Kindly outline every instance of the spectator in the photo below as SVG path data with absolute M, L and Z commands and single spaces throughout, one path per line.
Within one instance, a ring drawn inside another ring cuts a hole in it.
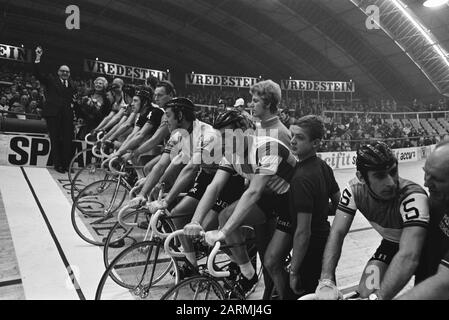
M 7 97 L 4 95 L 3 94 L 0 98 L 0 110 L 8 111 L 9 109 Z

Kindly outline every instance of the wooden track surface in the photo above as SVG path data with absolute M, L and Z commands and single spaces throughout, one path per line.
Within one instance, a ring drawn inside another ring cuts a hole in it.
M 357 214 L 355 218 L 350 232 L 345 240 L 341 258 L 337 270 L 338 287 L 353 290 L 358 283 L 362 271 L 366 263 L 380 243 L 381 239 L 361 214 Z M 63 228 L 63 232 L 56 230 L 60 238 L 65 234 L 71 233 L 70 212 L 53 212 L 55 206 L 67 211 L 71 204 L 67 177 L 49 169 L 46 175 L 39 171 L 48 169 L 27 169 L 34 184 L 39 197 L 43 199 L 42 207 L 57 219 L 49 222 L 58 228 Z M 20 258 L 15 256 L 18 248 L 14 248 L 13 238 L 8 223 L 8 217 L 15 212 L 5 212 L 0 190 L 0 299 L 24 299 L 28 296 L 21 281 Z M 86 259 L 76 257 L 84 252 L 89 252 L 88 256 L 95 257 L 95 274 L 88 277 L 88 285 L 86 279 L 80 278 L 85 281 L 83 286 L 88 288 L 82 291 L 88 292 L 86 298 L 92 299 L 101 274 L 100 262 L 102 253 L 101 248 L 92 246 L 84 242 L 75 235 L 69 234 L 76 239 L 72 240 L 61 239 L 61 249 L 65 250 L 69 260 L 76 260 L 79 267 L 89 270 L 92 258 Z M 423 184 L 423 174 L 421 169 L 423 161 L 416 163 L 406 163 L 400 165 L 399 174 L 404 178 Z M 335 170 L 335 175 L 341 189 L 354 175 L 354 170 Z M 110 297 L 132 298 L 127 290 L 118 289 L 116 284 L 110 283 Z M 172 281 L 168 278 L 166 284 L 161 283 L 160 287 L 151 294 L 147 299 L 158 299 Z M 263 288 L 263 280 L 261 279 L 255 291 L 249 298 L 256 300 L 262 298 Z M 55 192 L 54 186 L 62 192 L 58 196 L 59 203 L 52 205 L 51 195 L 47 192 Z M 59 293 L 55 291 L 53 299 L 59 299 Z M 80 251 L 74 257 L 71 250 Z M 44 181 L 48 175 L 53 182 Z M 30 243 L 39 240 L 29 239 Z M 44 299 L 50 298 L 46 295 Z M 50 186 L 46 186 L 47 182 Z

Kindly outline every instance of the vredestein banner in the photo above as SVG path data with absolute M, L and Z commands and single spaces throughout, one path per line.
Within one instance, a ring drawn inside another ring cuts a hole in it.
M 0 44 L 0 59 L 5 59 L 12 60 L 29 63 L 31 62 L 31 51 L 21 47 L 17 47 L 5 44 Z
M 187 85 L 215 86 L 233 87 L 242 88 L 249 88 L 253 85 L 262 80 L 261 78 L 244 77 L 236 76 L 215 75 L 190 73 L 185 75 L 185 80 Z
M 321 81 L 299 80 L 281 80 L 281 90 L 302 91 L 308 91 L 331 92 L 355 92 L 355 86 L 354 82 L 348 82 L 326 81 Z
M 113 63 L 94 60 L 86 59 L 84 61 L 84 71 L 89 72 L 112 76 L 123 77 L 130 78 L 138 80 L 146 80 L 150 75 L 155 77 L 160 80 L 168 80 L 168 73 L 163 71 L 131 66 L 124 65 Z

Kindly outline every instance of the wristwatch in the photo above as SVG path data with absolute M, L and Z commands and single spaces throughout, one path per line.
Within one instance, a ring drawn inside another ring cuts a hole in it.
M 379 300 L 379 298 L 377 294 L 375 293 L 371 293 L 368 298 L 370 300 Z

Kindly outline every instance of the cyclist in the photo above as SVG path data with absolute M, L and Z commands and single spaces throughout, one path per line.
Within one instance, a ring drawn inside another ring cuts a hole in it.
M 154 150 L 154 148 L 163 143 L 164 139 L 170 138 L 170 131 L 168 127 L 167 119 L 166 115 L 163 115 L 160 126 L 153 135 L 145 142 L 136 148 L 129 156 L 129 158 L 137 159 L 141 155 Z M 173 85 L 170 81 L 165 80 L 159 82 L 156 87 L 154 94 L 154 100 L 157 105 L 161 108 L 165 110 L 168 102 L 172 100 L 175 95 L 176 97 L 176 91 Z M 147 166 L 144 171 L 149 172 L 155 162 L 150 162 Z
M 171 186 L 182 169 L 188 162 L 191 158 L 193 153 L 193 146 L 197 145 L 203 135 L 206 135 L 213 130 L 211 126 L 196 119 L 194 111 L 196 107 L 188 98 L 174 98 L 165 105 L 167 121 L 167 126 L 172 133 L 170 138 L 165 147 L 163 154 L 146 178 L 143 186 L 138 196 L 131 200 L 132 205 L 142 205 L 146 200 L 147 195 L 150 195 L 153 199 L 156 198 L 160 190 L 163 186 Z
M 398 161 L 388 146 L 382 142 L 364 145 L 357 151 L 356 170 L 357 179 L 353 179 L 343 191 L 337 211 L 325 249 L 320 283 L 315 291 L 319 299 L 336 299 L 342 295 L 335 286 L 335 271 L 341 252 L 344 239 L 349 230 L 355 214 L 358 209 L 382 237 L 382 242 L 373 256 L 367 263 L 358 287 L 358 293 L 361 298 L 380 299 L 391 299 L 405 286 L 416 270 L 424 241 L 429 220 L 429 210 L 427 194 L 418 184 L 398 177 Z
M 134 86 L 128 85 L 124 85 L 122 89 L 123 93 L 123 103 L 118 113 L 112 118 L 110 123 L 107 126 L 111 125 L 111 123 L 114 123 L 112 127 L 104 136 L 102 139 L 104 141 L 110 141 L 112 137 L 116 137 L 119 135 L 115 133 L 122 131 L 121 128 L 129 119 L 133 123 L 136 114 L 132 112 L 132 108 L 131 103 L 136 91 Z M 118 118 L 118 122 L 116 124 L 115 122 Z
M 254 116 L 261 120 L 256 133 L 260 136 L 268 136 L 279 140 L 285 145 L 290 148 L 290 143 L 292 136 L 289 130 L 282 124 L 277 115 L 282 96 L 280 86 L 272 80 L 264 80 L 250 87 L 251 100 L 249 104 L 253 111 Z M 267 246 L 271 239 L 276 227 L 275 217 L 271 217 L 263 224 L 255 226 L 255 232 L 257 239 L 258 249 L 261 261 L 264 261 L 264 256 Z M 264 299 L 269 299 L 272 292 L 273 282 L 269 275 L 265 267 L 263 271 L 265 288 L 263 296 Z
M 163 109 L 152 103 L 152 92 L 146 89 L 141 89 L 137 94 L 137 100 L 141 101 L 142 109 L 135 121 L 134 130 L 114 153 L 111 157 L 120 157 L 129 152 L 134 150 L 142 144 L 144 140 L 152 136 L 160 126 L 161 120 L 165 112 Z
M 430 198 L 430 222 L 428 236 L 423 254 L 424 274 L 425 280 L 417 285 L 415 280 L 415 287 L 398 298 L 407 300 L 414 299 L 420 300 L 425 299 L 440 299 L 449 300 L 449 139 L 438 144 L 427 160 L 424 167 L 425 175 L 425 186 L 429 188 Z
M 170 215 L 174 217 L 188 213 L 193 214 L 207 187 L 211 182 L 217 170 L 222 157 L 221 148 L 221 136 L 217 129 L 204 132 L 199 141 L 188 164 L 184 167 L 170 191 L 162 201 L 155 201 L 150 204 L 150 211 L 154 212 L 158 209 L 162 209 L 172 205 L 179 193 L 187 189 L 190 184 L 194 181 L 193 186 L 188 192 L 187 196 L 183 198 L 179 204 L 171 210 Z M 192 227 L 195 229 L 204 230 L 216 229 L 218 225 L 218 213 L 220 212 L 230 204 L 239 199 L 244 191 L 244 179 L 237 174 L 230 177 L 219 196 L 215 199 L 215 203 L 204 219 L 194 220 L 191 221 L 191 216 L 182 219 L 178 218 L 173 220 L 178 229 L 182 228 L 189 222 L 191 224 L 186 228 Z M 240 121 L 244 130 L 255 128 L 253 123 L 249 121 L 237 111 L 225 111 L 216 118 L 215 123 L 232 123 Z M 197 260 L 192 242 L 184 237 L 180 238 L 186 257 L 193 266 L 197 266 Z
M 240 121 L 236 119 L 234 122 L 224 121 L 218 121 L 214 122 L 214 128 L 219 129 L 225 142 L 224 155 L 216 174 L 197 207 L 192 221 L 200 221 L 207 214 L 230 177 L 236 173 L 249 180 L 249 186 L 239 199 L 222 211 L 219 216 L 220 230 L 208 231 L 206 235 L 206 240 L 211 246 L 217 241 L 226 240 L 227 244 L 238 245 L 243 243 L 244 239 L 238 228 L 243 224 L 253 226 L 265 223 L 274 211 L 278 217 L 275 235 L 284 234 L 291 231 L 288 202 L 289 198 L 289 182 L 293 174 L 297 161 L 286 145 L 278 140 L 264 136 L 256 136 L 253 131 L 242 134 Z M 258 279 L 245 247 L 241 246 L 231 249 L 233 261 L 238 265 L 242 275 L 239 281 L 243 295 L 247 296 L 253 289 Z M 234 138 L 242 143 L 232 144 Z

